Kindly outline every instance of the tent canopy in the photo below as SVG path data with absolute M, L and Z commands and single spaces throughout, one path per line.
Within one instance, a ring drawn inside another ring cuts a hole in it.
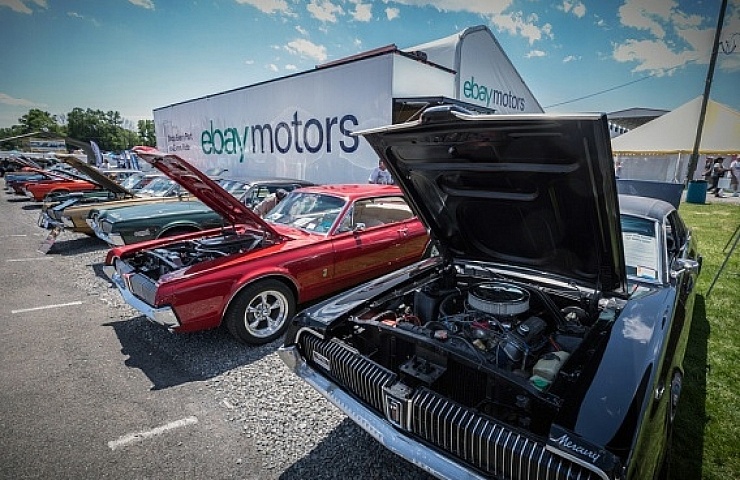
M 700 96 L 674 110 L 624 134 L 612 139 L 612 150 L 614 154 L 625 155 L 635 154 L 640 155 L 660 155 L 693 152 L 702 100 Z M 727 155 L 740 152 L 740 113 L 726 106 L 708 99 L 699 151 L 699 155 L 723 154 Z

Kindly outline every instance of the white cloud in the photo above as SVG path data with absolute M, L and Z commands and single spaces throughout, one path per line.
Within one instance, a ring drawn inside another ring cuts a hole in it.
M 396 8 L 389 7 L 385 9 L 386 18 L 389 20 L 393 20 L 399 17 L 400 15 L 400 9 Z
M 365 22 L 369 22 L 372 18 L 372 4 L 368 3 L 362 3 L 358 0 L 353 1 L 355 4 L 355 10 L 351 14 L 353 18 L 358 21 Z
M 732 10 L 729 8 L 725 18 L 730 18 L 730 22 L 726 23 L 721 35 L 718 53 L 718 65 L 721 70 L 732 72 L 740 71 L 740 16 L 736 12 L 734 15 Z
M 28 14 L 32 14 L 33 11 L 28 4 L 34 4 L 44 9 L 48 8 L 47 1 L 45 0 L 0 0 L 0 7 L 7 7 L 14 11 L 18 13 Z
M 556 7 L 562 10 L 566 13 L 571 13 L 579 18 L 584 18 L 586 11 L 586 7 L 582 2 L 578 0 L 572 1 L 568 0 L 564 0 L 561 6 Z
M 76 12 L 69 12 L 66 14 L 70 17 L 79 19 L 84 21 L 88 21 L 92 23 L 95 27 L 99 27 L 100 26 L 100 22 L 93 18 L 89 18 Z
M 670 18 L 672 11 L 678 6 L 676 0 L 626 0 L 624 4 L 618 9 L 618 16 L 622 25 L 639 29 L 647 30 L 656 37 L 663 38 L 666 34 L 663 24 L 667 23 Z
M 704 53 L 688 50 L 677 52 L 673 51 L 666 43 L 658 40 L 629 40 L 624 43 L 616 46 L 613 51 L 613 58 L 620 62 L 637 62 L 637 66 L 633 68 L 633 72 L 648 72 L 657 76 L 672 75 L 677 67 L 681 67 L 688 62 L 696 61 L 706 63 L 708 59 L 704 58 Z
M 4 93 L 0 93 L 0 104 L 15 106 L 34 108 L 43 108 L 47 106 L 47 105 L 34 102 L 30 100 L 19 98 L 15 98 L 11 96 Z
M 300 26 L 296 25 L 298 26 L 295 26 L 296 31 L 302 35 L 307 36 L 308 36 L 308 31 L 304 28 Z
M 335 4 L 328 0 L 311 0 L 306 8 L 311 15 L 316 19 L 323 22 L 337 23 L 337 15 L 344 15 L 344 11 L 341 6 Z
M 286 0 L 235 0 L 239 4 L 245 4 L 256 8 L 262 12 L 267 14 L 278 13 L 286 15 L 293 15 L 293 14 Z
M 512 35 L 520 35 L 528 40 L 530 46 L 536 41 L 542 40 L 544 38 L 553 38 L 552 29 L 552 25 L 548 23 L 541 26 L 536 25 L 538 18 L 536 14 L 529 15 L 526 19 L 521 11 L 510 15 L 504 15 L 496 17 L 492 20 L 494 24 L 503 30 L 508 32 Z
M 153 0 L 127 0 L 131 3 L 137 6 L 142 7 L 146 9 L 154 10 L 155 9 L 155 5 Z
M 278 72 L 279 70 L 278 66 L 274 64 L 269 64 L 267 68 L 273 72 Z
M 298 67 L 296 65 L 292 64 L 288 64 L 283 68 L 288 71 L 294 71 L 298 70 Z
M 321 62 L 325 61 L 327 58 L 326 46 L 317 45 L 310 41 L 305 39 L 297 39 L 288 43 L 284 48 L 285 50 L 294 55 L 298 55 L 311 58 Z
M 514 36 L 518 35 L 527 39 L 531 44 L 544 38 L 553 38 L 552 25 L 548 23 L 539 26 L 539 17 L 535 14 L 527 14 L 523 11 L 509 11 L 515 0 L 401 0 L 395 0 L 395 3 L 418 7 L 432 7 L 443 12 L 466 12 L 476 14 L 489 19 L 490 23 L 500 29 Z
M 579 56 L 569 55 L 565 57 L 562 59 L 563 63 L 568 63 L 579 60 L 583 57 Z
M 547 54 L 543 51 L 539 50 L 532 50 L 526 54 L 525 57 L 528 58 L 541 57 L 545 57 L 546 55 Z
M 709 60 L 713 36 L 714 28 L 702 26 L 711 24 L 712 19 L 687 14 L 679 9 L 678 3 L 674 0 L 628 0 L 618 9 L 618 17 L 622 25 L 635 30 L 633 38 L 629 38 L 613 46 L 612 58 L 620 62 L 632 62 L 636 64 L 632 72 L 647 72 L 656 76 L 672 75 L 676 69 L 690 63 L 706 64 Z

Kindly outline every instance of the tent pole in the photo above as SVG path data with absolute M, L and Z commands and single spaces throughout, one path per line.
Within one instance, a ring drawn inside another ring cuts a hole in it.
M 678 178 L 678 173 L 680 168 L 681 162 L 681 151 L 679 151 L 674 170 L 674 174 L 673 181 L 675 183 L 679 183 Z
M 698 161 L 700 144 L 707 105 L 709 97 L 720 40 L 721 30 L 723 25 L 725 12 L 727 4 L 727 0 L 722 0 L 715 36 L 713 44 L 710 62 L 708 70 L 697 129 L 694 145 L 687 172 L 687 183 L 693 180 Z

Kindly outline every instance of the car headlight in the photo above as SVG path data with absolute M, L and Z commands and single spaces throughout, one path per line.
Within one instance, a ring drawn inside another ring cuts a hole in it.
M 115 246 L 121 246 L 125 245 L 125 243 L 120 233 L 112 233 L 108 235 L 108 242 Z

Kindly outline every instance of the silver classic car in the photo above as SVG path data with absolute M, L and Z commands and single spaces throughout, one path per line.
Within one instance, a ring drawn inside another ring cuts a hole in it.
M 385 162 L 417 215 L 428 226 L 440 254 L 329 299 L 297 314 L 278 353 L 288 366 L 387 448 L 439 478 L 556 479 L 646 479 L 659 477 L 670 449 L 671 430 L 683 383 L 683 362 L 694 302 L 694 285 L 702 263 L 693 236 L 672 204 L 651 198 L 617 194 L 606 118 L 598 115 L 474 115 L 447 107 L 428 110 L 416 121 L 362 133 Z

